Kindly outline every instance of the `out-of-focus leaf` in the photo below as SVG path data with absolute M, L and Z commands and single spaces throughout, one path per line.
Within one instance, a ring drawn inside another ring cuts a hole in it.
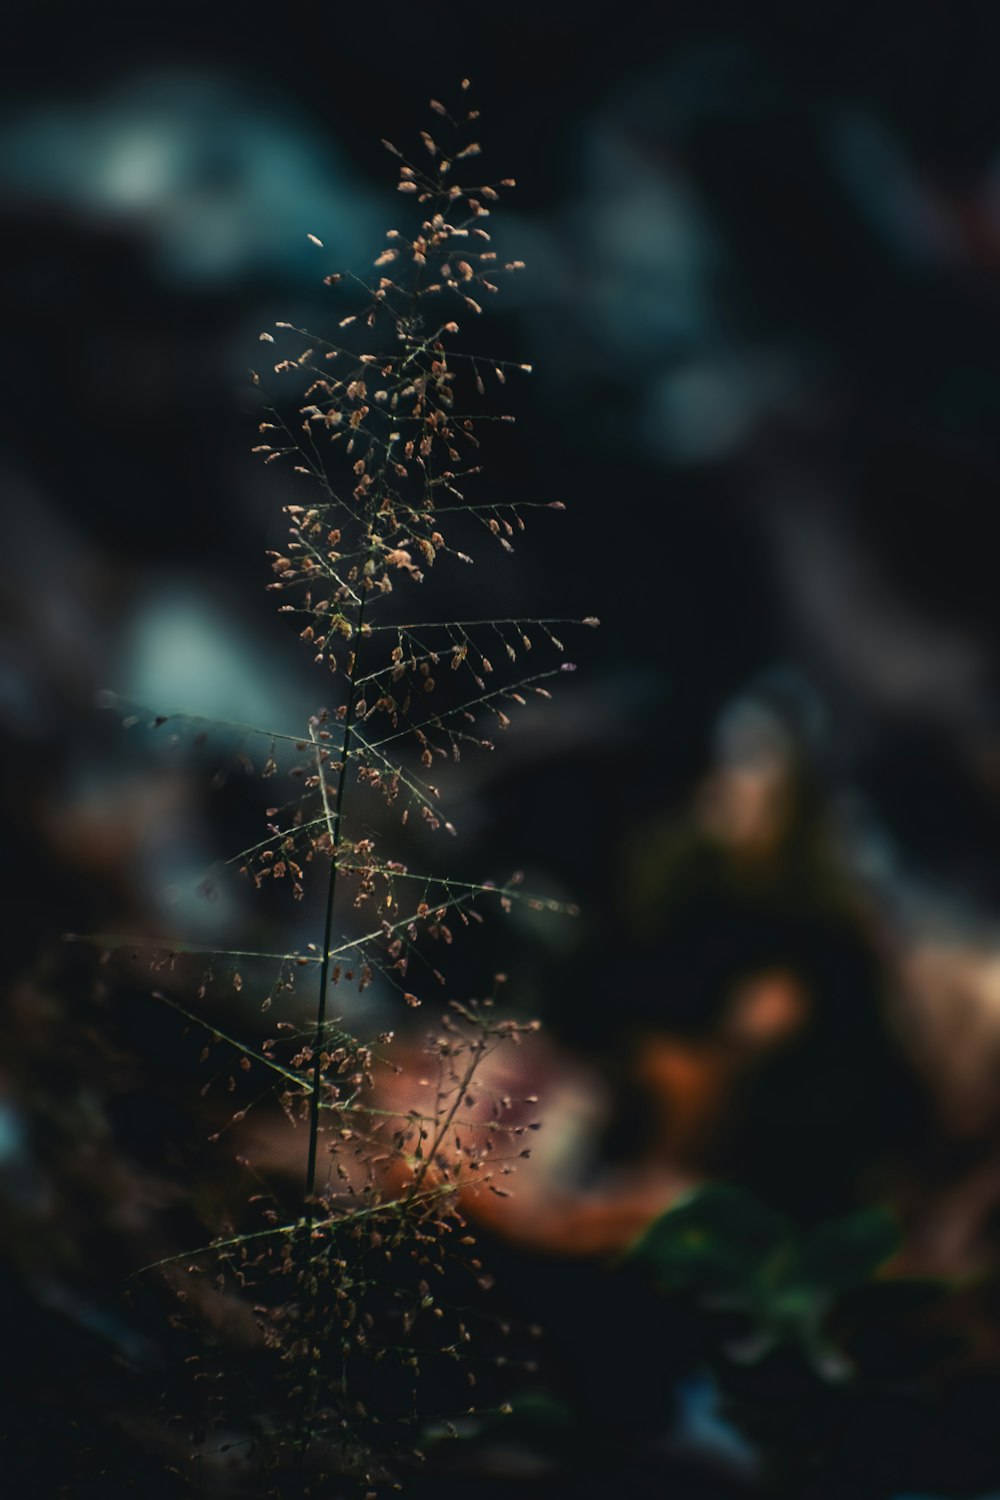
M 629 1253 L 651 1266 L 658 1280 L 674 1286 L 688 1285 L 710 1293 L 741 1296 L 747 1293 L 761 1267 L 785 1241 L 790 1230 L 786 1220 L 748 1193 L 729 1185 L 713 1185 L 693 1191 L 652 1223 Z
M 801 1247 L 789 1279 L 792 1284 L 835 1294 L 846 1292 L 866 1282 L 876 1270 L 897 1251 L 900 1241 L 899 1230 L 894 1218 L 886 1209 L 875 1207 L 824 1224 L 807 1237 Z

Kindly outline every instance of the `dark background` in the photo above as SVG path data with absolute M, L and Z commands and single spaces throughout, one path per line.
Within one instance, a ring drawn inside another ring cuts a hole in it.
M 8 630 L 4 645 L 4 711 L 30 777 L 66 760 L 66 709 L 95 685 L 147 687 L 140 659 L 190 599 L 202 610 L 254 623 L 255 648 L 289 656 L 259 588 L 269 521 L 249 457 L 240 387 L 257 327 L 295 307 L 323 306 L 302 226 L 322 220 L 332 259 L 362 256 L 392 195 L 379 135 L 404 135 L 453 76 L 473 75 L 486 145 L 520 183 L 507 235 L 532 266 L 495 336 L 538 366 L 517 435 L 497 457 L 496 485 L 572 503 L 561 532 L 549 526 L 516 565 L 521 596 L 601 614 L 605 629 L 586 641 L 591 740 L 616 738 L 630 774 L 538 837 L 575 873 L 606 854 L 607 823 L 674 803 L 703 762 L 712 724 L 732 696 L 775 665 L 800 673 L 828 712 L 829 746 L 913 868 L 948 887 L 992 899 L 994 390 L 996 112 L 991 89 L 997 25 L 992 7 L 739 7 L 692 5 L 589 18 L 570 5 L 476 11 L 391 6 L 375 20 L 365 8 L 96 7 L 85 18 L 36 7 L 7 18 L 4 156 Z
M 471 76 L 491 168 L 518 178 L 498 239 L 529 266 L 482 339 L 535 365 L 484 481 L 511 497 L 565 500 L 568 512 L 533 523 L 515 557 L 484 555 L 477 588 L 512 612 L 601 616 L 602 630 L 571 643 L 580 671 L 467 790 L 461 861 L 484 874 L 522 865 L 543 889 L 581 902 L 586 920 L 577 937 L 525 931 L 522 967 L 510 959 L 514 1005 L 542 1015 L 571 1054 L 606 1060 L 651 1025 L 689 1036 L 710 1033 L 735 977 L 778 963 L 805 977 L 823 1025 L 779 1088 L 781 1108 L 750 1104 L 746 1134 L 715 1169 L 810 1219 L 857 1201 L 866 1166 L 884 1154 L 935 1191 L 993 1180 L 1000 1022 L 1000 743 L 996 570 L 1000 298 L 1000 12 L 989 4 L 673 4 L 651 7 L 288 4 L 24 7 L 6 15 L 0 137 L 3 555 L 0 685 L 10 936 L 1 957 L 24 1016 L 37 974 L 67 1003 L 50 954 L 64 929 L 166 930 L 177 915 L 161 894 L 225 849 L 241 809 L 158 775 L 93 704 L 105 687 L 165 712 L 177 707 L 287 729 L 318 706 L 310 668 L 264 591 L 277 490 L 248 454 L 255 435 L 247 378 L 260 330 L 279 318 L 321 320 L 329 303 L 306 232 L 320 234 L 330 263 L 363 266 L 399 207 L 380 137 L 409 141 L 426 119 L 426 101 Z M 714 773 L 754 774 L 777 757 L 793 791 L 780 870 L 748 897 L 699 854 L 698 791 Z M 961 1222 L 961 1252 L 928 1252 L 935 1271 L 994 1265 L 993 1188 L 986 1186 Z M 819 1080 L 842 1105 L 785 1149 Z M 607 1152 L 627 1154 L 643 1123 L 625 1120 Z M 21 1135 L 12 1113 L 5 1150 L 15 1173 Z M 163 1121 L 138 1112 L 136 1127 L 155 1139 Z M 195 904 L 180 914 L 196 936 L 206 921 Z

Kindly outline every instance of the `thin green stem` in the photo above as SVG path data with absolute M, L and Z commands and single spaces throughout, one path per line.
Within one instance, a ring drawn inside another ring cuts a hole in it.
M 363 595 L 359 604 L 356 625 L 356 640 L 350 672 L 337 786 L 332 810 L 327 806 L 324 781 L 324 808 L 331 826 L 330 873 L 327 894 L 322 957 L 320 970 L 309 1116 L 309 1136 L 305 1194 L 307 1201 L 313 1198 L 315 1187 L 319 1129 L 323 1038 L 326 1016 L 338 867 L 336 855 L 341 831 L 342 811 L 357 689 L 361 626 L 363 622 L 365 600 Z
M 425 1177 L 454 1121 L 474 1076 L 483 1059 L 486 1033 L 484 1027 L 480 1036 L 470 1044 L 470 1058 L 463 1075 L 454 1092 L 449 1108 L 439 1121 L 434 1137 L 415 1174 L 406 1196 L 407 1203 L 416 1197 L 422 1187 Z

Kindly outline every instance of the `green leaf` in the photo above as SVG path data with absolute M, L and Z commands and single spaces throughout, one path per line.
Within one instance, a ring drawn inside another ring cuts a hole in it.
M 786 1220 L 748 1193 L 734 1186 L 718 1184 L 694 1190 L 654 1221 L 628 1253 L 651 1266 L 658 1279 L 672 1286 L 689 1286 L 717 1294 L 741 1296 L 748 1294 L 761 1266 L 784 1244 L 790 1230 Z
M 836 1294 L 846 1292 L 867 1282 L 875 1271 L 897 1251 L 900 1241 L 899 1226 L 888 1210 L 876 1206 L 820 1226 L 803 1243 L 789 1278 L 791 1283 Z

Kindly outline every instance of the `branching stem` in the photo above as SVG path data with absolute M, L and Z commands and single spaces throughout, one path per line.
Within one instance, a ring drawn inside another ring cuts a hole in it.
M 309 1114 L 309 1136 L 305 1194 L 307 1201 L 313 1198 L 315 1186 L 319 1129 L 323 1037 L 325 1028 L 338 868 L 336 855 L 341 831 L 342 811 L 357 692 L 361 626 L 363 622 L 365 600 L 363 595 L 358 606 L 356 626 L 356 641 L 350 672 L 337 786 L 332 809 L 327 806 L 324 780 L 324 804 L 331 826 L 330 872 L 327 893 L 322 956 L 320 971 Z

